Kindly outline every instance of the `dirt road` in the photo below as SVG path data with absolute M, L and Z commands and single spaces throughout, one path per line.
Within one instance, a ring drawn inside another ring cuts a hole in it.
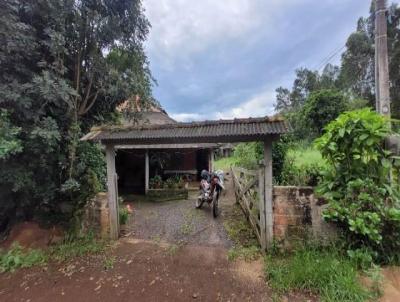
M 83 258 L 64 265 L 50 265 L 45 268 L 38 268 L 26 270 L 20 270 L 13 274 L 0 275 L 0 301 L 112 301 L 188 301 L 192 300 L 205 301 L 268 301 L 268 293 L 263 280 L 262 263 L 229 262 L 226 257 L 226 249 L 219 247 L 203 247 L 190 245 L 177 248 L 171 245 L 128 238 L 120 240 L 108 256 Z M 106 264 L 113 260 L 112 268 L 106 266 Z
M 20 270 L 15 273 L 0 274 L 0 301 L 71 301 L 76 302 L 107 301 L 269 301 L 270 295 L 264 281 L 262 260 L 249 263 L 240 261 L 231 262 L 227 260 L 227 251 L 232 245 L 225 231 L 223 224 L 225 215 L 230 211 L 234 201 L 230 192 L 221 199 L 221 216 L 215 220 L 206 204 L 203 209 L 198 210 L 194 208 L 194 195 L 188 200 L 158 203 L 133 202 L 134 213 L 126 230 L 128 236 L 121 239 L 105 254 L 76 259 L 64 264 L 50 264 L 45 267 Z

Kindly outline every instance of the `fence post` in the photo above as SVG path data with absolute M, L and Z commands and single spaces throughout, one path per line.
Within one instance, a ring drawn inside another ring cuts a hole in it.
M 265 209 L 266 239 L 266 243 L 267 249 L 271 247 L 273 240 L 273 227 L 274 223 L 273 218 L 273 206 L 272 204 L 273 200 L 272 169 L 272 140 L 268 140 L 264 142 L 264 162 L 265 166 L 264 169 L 265 173 L 264 178 L 265 189 L 264 198 Z
M 117 179 L 116 181 L 115 162 L 115 151 L 113 145 L 106 145 L 106 151 L 107 173 L 108 200 L 110 220 L 110 239 L 114 240 L 118 239 L 119 230 L 118 219 L 118 209 L 117 194 L 116 185 Z
M 266 252 L 265 251 L 267 247 L 266 228 L 265 202 L 265 166 L 263 161 L 261 161 L 259 166 L 258 173 L 258 185 L 259 201 L 260 221 L 259 219 L 260 225 L 260 236 L 261 240 L 260 245 L 261 243 L 262 252 Z

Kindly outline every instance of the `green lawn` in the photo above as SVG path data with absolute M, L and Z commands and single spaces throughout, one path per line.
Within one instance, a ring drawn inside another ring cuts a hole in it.
M 225 171 L 229 170 L 229 168 L 235 164 L 236 160 L 234 157 L 225 157 L 227 158 L 222 158 L 214 162 L 214 170 L 221 170 Z
M 294 164 L 298 167 L 306 166 L 310 166 L 311 164 L 320 163 L 325 163 L 320 152 L 311 146 L 307 147 L 303 147 L 299 146 L 298 147 L 289 149 L 287 153 L 287 156 L 293 158 L 294 160 Z

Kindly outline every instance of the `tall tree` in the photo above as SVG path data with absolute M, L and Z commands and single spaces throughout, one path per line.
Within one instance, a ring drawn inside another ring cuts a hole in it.
M 145 17 L 140 0 L 115 0 L 111 1 L 93 0 L 5 0 L 0 2 L 0 95 L 0 105 L 3 120 L 7 120 L 10 129 L 18 129 L 11 138 L 0 139 L 21 142 L 18 152 L 8 153 L 7 159 L 0 159 L 0 200 L 8 200 L 0 205 L 21 217 L 31 217 L 34 213 L 58 212 L 60 201 L 70 203 L 73 208 L 80 205 L 97 184 L 104 177 L 102 164 L 93 160 L 102 158 L 100 150 L 89 145 L 79 142 L 80 135 L 94 124 L 108 119 L 116 106 L 133 95 L 139 95 L 143 104 L 154 101 L 151 96 L 152 79 L 147 58 L 142 47 L 151 26 Z M 117 49 L 129 59 L 118 62 L 106 57 Z

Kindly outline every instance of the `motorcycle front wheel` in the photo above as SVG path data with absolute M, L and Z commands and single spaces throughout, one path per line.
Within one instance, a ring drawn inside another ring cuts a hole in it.
M 203 198 L 197 198 L 195 204 L 195 208 L 199 209 L 200 208 L 201 208 L 204 202 L 202 199 Z
M 213 213 L 213 217 L 215 218 L 217 217 L 219 213 L 218 206 L 219 193 L 215 190 L 214 194 L 213 195 L 212 209 Z

